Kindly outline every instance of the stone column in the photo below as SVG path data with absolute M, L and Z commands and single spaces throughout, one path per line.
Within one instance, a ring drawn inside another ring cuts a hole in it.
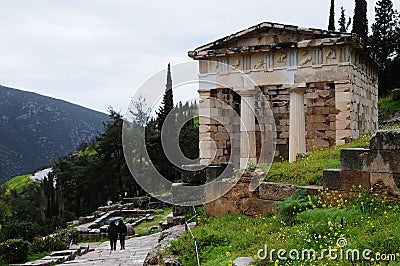
M 307 88 L 301 87 L 297 88 L 290 89 L 290 107 L 289 130 L 289 162 L 294 162 L 298 154 L 302 153 L 306 153 L 306 139 L 305 120 L 304 93 Z
M 255 125 L 255 115 L 254 104 L 255 100 L 254 95 L 254 90 L 251 90 L 240 91 L 241 99 L 241 113 L 240 136 L 240 168 L 243 169 L 249 164 L 253 163 L 254 165 L 256 162 L 256 148 Z

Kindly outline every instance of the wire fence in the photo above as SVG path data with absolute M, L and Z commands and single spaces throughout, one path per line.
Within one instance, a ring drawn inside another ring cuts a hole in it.
M 198 225 L 198 214 L 195 208 L 195 206 L 193 206 L 193 214 L 194 214 L 191 218 L 186 221 L 185 222 L 185 229 L 187 232 L 188 230 L 191 235 L 194 242 L 194 247 L 197 261 L 197 265 L 200 266 L 199 254 L 198 249 L 197 239 L 196 238 L 193 234 L 189 224 L 190 223 L 194 220 L 195 222 L 195 227 L 199 226 Z

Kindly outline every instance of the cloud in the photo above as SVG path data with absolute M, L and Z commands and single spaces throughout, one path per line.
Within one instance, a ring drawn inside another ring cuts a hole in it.
M 133 91 L 150 76 L 166 67 L 167 62 L 176 63 L 190 60 L 186 52 L 199 46 L 263 21 L 279 22 L 317 28 L 326 28 L 328 21 L 329 1 L 313 0 L 294 1 L 284 0 L 213 1 L 209 0 L 196 1 L 160 0 L 137 1 L 127 0 L 79 0 L 60 1 L 44 0 L 36 1 L 3 1 L 0 11 L 0 59 L 0 84 L 32 91 L 78 103 L 97 110 L 106 111 L 108 106 L 113 106 L 118 110 L 124 110 Z M 349 15 L 353 13 L 353 1 L 345 0 L 336 0 L 336 13 L 338 18 L 341 4 L 345 7 Z M 373 8 L 375 1 L 369 0 L 370 20 L 373 21 Z

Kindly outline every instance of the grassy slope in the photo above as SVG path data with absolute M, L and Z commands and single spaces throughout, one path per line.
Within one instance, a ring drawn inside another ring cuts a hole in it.
M 9 196 L 10 192 L 14 190 L 17 194 L 23 197 L 24 192 L 27 190 L 30 185 L 39 186 L 40 186 L 40 183 L 35 181 L 30 178 L 31 174 L 26 174 L 28 175 L 17 176 L 9 180 L 5 183 L 1 185 L 0 186 L 0 192 L 1 194 L 4 190 L 5 196 Z M 14 206 L 12 206 L 8 204 L 0 197 L 0 208 L 7 211 L 4 212 L 5 215 L 9 215 L 13 207 Z M 43 197 L 45 193 L 43 193 L 39 196 Z M 1 229 L 1 224 L 0 227 Z
M 302 185 L 322 185 L 322 171 L 325 169 L 340 168 L 340 150 L 344 148 L 367 148 L 369 145 L 369 136 L 364 136 L 348 144 L 338 146 L 328 149 L 322 149 L 308 155 L 304 158 L 300 159 L 293 163 L 286 162 L 274 163 L 271 167 L 266 178 L 266 181 L 288 183 Z M 265 169 L 265 165 L 260 165 Z
M 198 241 L 201 266 L 221 266 L 232 265 L 232 261 L 238 257 L 246 257 L 251 256 L 257 258 L 257 251 L 268 245 L 268 252 L 273 249 L 278 250 L 282 248 L 288 251 L 292 249 L 302 250 L 307 249 L 315 249 L 320 255 L 323 248 L 335 247 L 339 238 L 345 238 L 348 244 L 347 248 L 363 250 L 369 248 L 374 256 L 377 252 L 389 254 L 397 254 L 397 262 L 400 262 L 400 233 L 398 229 L 400 225 L 400 209 L 398 204 L 383 204 L 374 213 L 363 213 L 358 206 L 349 205 L 344 208 L 317 208 L 298 214 L 296 223 L 287 225 L 279 217 L 266 215 L 261 217 L 251 218 L 241 215 L 231 215 L 223 217 L 209 218 L 204 218 L 199 227 L 192 231 Z M 169 252 L 181 259 L 184 265 L 191 266 L 196 265 L 193 247 L 193 241 L 189 233 L 185 232 L 177 241 L 173 242 Z M 333 264 L 326 258 L 313 263 L 309 261 L 294 261 L 290 262 L 280 261 L 276 262 L 276 250 L 273 260 L 259 260 L 255 265 L 352 265 L 349 261 L 337 261 Z
M 393 100 L 391 96 L 389 96 L 387 97 L 379 98 L 378 105 L 380 110 L 387 110 L 389 114 L 394 115 L 395 113 L 400 111 L 400 101 L 397 101 Z
M 339 208 L 322 204 L 298 215 L 295 223 L 288 225 L 278 217 L 267 214 L 261 217 L 251 218 L 241 215 L 231 215 L 213 218 L 203 218 L 200 226 L 192 231 L 198 240 L 201 265 L 230 265 L 235 258 L 243 256 L 256 256 L 258 250 L 268 245 L 269 250 L 283 248 L 289 251 L 294 248 L 300 250 L 310 247 L 320 252 L 323 248 L 334 247 L 339 237 L 344 237 L 348 243 L 348 248 L 369 249 L 373 250 L 373 256 L 377 253 L 394 253 L 397 257 L 397 261 L 388 265 L 400 265 L 400 205 L 396 203 L 389 203 L 385 200 L 378 201 L 363 194 L 353 202 L 344 204 Z M 310 184 L 322 184 L 322 169 L 340 168 L 340 149 L 345 148 L 365 148 L 369 146 L 369 136 L 365 136 L 348 144 L 328 149 L 317 151 L 294 163 L 283 162 L 273 164 L 265 180 L 305 185 Z M 181 259 L 184 265 L 196 265 L 195 261 L 192 237 L 186 233 L 173 243 L 169 252 Z M 282 261 L 276 261 L 276 256 L 273 261 L 265 260 L 258 260 L 256 265 L 332 265 L 330 261 L 326 259 L 317 262 L 303 261 L 293 261 L 286 264 Z M 332 192 L 326 191 L 324 197 L 339 200 Z M 350 265 L 350 261 L 337 261 L 334 265 Z M 375 265 L 375 262 L 362 262 L 362 265 Z
M 152 227 L 159 227 L 159 223 L 165 221 L 168 214 L 172 212 L 172 208 L 168 208 L 163 210 L 157 210 L 153 215 L 155 220 L 147 222 L 146 221 L 140 224 L 134 228 L 136 234 L 142 236 L 146 235 L 160 231 L 159 229 L 157 230 L 151 230 Z
M 8 193 L 12 190 L 16 190 L 17 193 L 22 193 L 26 187 L 27 187 L 32 184 L 35 184 L 40 185 L 40 183 L 35 181 L 30 178 L 31 174 L 26 175 L 18 176 L 17 176 L 11 179 L 2 185 L 1 184 L 1 188 L 5 189 L 5 192 Z
M 368 148 L 369 144 L 369 136 L 364 136 L 359 139 L 347 144 L 328 149 L 323 149 L 308 155 L 304 158 L 292 163 L 285 162 L 275 163 L 271 166 L 265 181 L 290 183 L 300 185 L 322 185 L 322 171 L 325 169 L 340 168 L 340 150 L 344 148 Z M 400 101 L 393 100 L 391 96 L 379 99 L 379 109 L 383 110 L 387 110 L 390 115 L 400 111 Z M 261 165 L 265 170 L 267 169 L 265 165 Z M 398 128 L 398 126 L 394 126 L 394 128 Z M 385 129 L 392 129 L 390 128 L 382 128 Z

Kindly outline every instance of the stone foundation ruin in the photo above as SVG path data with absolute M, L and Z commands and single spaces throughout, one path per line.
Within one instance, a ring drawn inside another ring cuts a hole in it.
M 371 136 L 369 149 L 341 149 L 341 169 L 337 169 L 325 170 L 323 176 L 323 186 L 328 189 L 346 193 L 357 188 L 369 189 L 373 187 L 378 188 L 386 192 L 393 197 L 400 197 L 400 130 L 391 130 L 387 131 L 378 131 Z
M 254 191 L 249 189 L 250 180 L 253 176 L 264 177 L 265 173 L 261 169 L 257 169 L 252 171 L 245 171 L 239 180 L 229 179 L 222 180 L 215 183 L 212 190 L 206 191 L 206 197 L 211 197 L 225 187 L 231 187 L 234 182 L 237 182 L 228 192 L 221 197 L 206 204 L 207 213 L 211 216 L 217 216 L 229 214 L 243 214 L 251 216 L 258 215 L 267 212 L 276 212 L 276 202 L 282 201 L 292 196 L 297 189 L 305 190 L 309 195 L 317 195 L 319 191 L 326 190 L 334 191 L 348 198 L 351 193 L 362 189 L 366 190 L 373 188 L 377 191 L 388 196 L 388 199 L 397 200 L 400 195 L 400 130 L 392 130 L 388 131 L 378 131 L 370 137 L 370 149 L 363 149 L 357 148 L 341 150 L 341 169 L 333 169 L 325 170 L 323 174 L 323 186 L 298 186 L 289 184 L 269 182 L 261 182 L 260 186 Z

